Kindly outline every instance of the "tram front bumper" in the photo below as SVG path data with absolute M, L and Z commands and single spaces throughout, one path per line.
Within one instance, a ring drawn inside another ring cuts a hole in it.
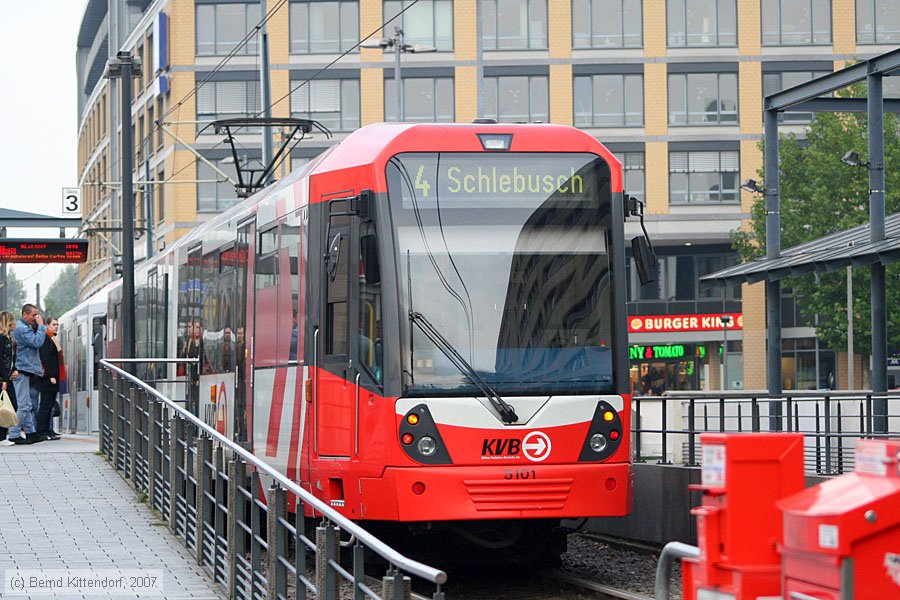
M 364 520 L 425 521 L 542 518 L 572 518 L 628 515 L 631 510 L 633 495 L 633 470 L 628 463 L 598 464 L 576 464 L 552 465 L 521 464 L 483 467 L 477 466 L 462 467 L 452 466 L 400 468 L 388 467 L 381 478 L 359 478 Z

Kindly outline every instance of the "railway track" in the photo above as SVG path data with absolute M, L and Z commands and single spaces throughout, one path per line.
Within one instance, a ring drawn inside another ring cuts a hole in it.
M 513 581 L 505 580 L 486 581 L 482 576 L 469 577 L 464 581 L 459 577 L 444 589 L 446 600 L 495 600 L 499 598 L 509 600 L 654 600 L 648 596 L 612 586 L 601 584 L 578 577 L 554 571 L 531 574 L 523 573 Z M 415 591 L 411 594 L 414 600 L 431 600 L 432 596 L 423 590 Z M 372 585 L 379 584 L 373 580 Z
M 586 592 L 595 594 L 595 598 L 622 600 L 654 600 L 649 596 L 640 594 L 606 585 L 600 584 L 577 577 L 560 573 L 548 573 L 543 576 L 559 582 L 564 585 Z

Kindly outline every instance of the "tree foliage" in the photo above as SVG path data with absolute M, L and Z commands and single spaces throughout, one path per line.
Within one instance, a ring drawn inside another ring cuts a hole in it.
M 51 284 L 44 300 L 44 309 L 46 314 L 57 318 L 75 306 L 78 301 L 78 268 L 74 265 L 69 265 L 64 267 L 57 279 Z
M 868 169 L 844 165 L 840 159 L 849 150 L 857 151 L 863 161 L 868 160 L 867 119 L 865 114 L 837 114 L 821 113 L 812 120 L 805 141 L 792 134 L 780 137 L 780 157 L 781 239 L 783 249 L 869 222 Z M 832 349 L 843 350 L 847 343 L 847 291 L 845 270 L 783 280 L 782 286 L 789 285 L 799 300 L 802 315 L 808 323 L 813 323 L 818 313 L 817 335 Z M 867 267 L 853 270 L 854 332 L 855 352 L 870 354 L 871 314 L 870 271 Z M 886 214 L 900 212 L 900 134 L 896 115 L 885 113 Z M 765 255 L 765 200 L 759 197 L 752 206 L 750 228 L 732 232 L 732 244 L 744 261 Z M 893 349 L 900 349 L 900 267 L 896 264 L 887 267 L 888 342 Z M 851 89 L 845 96 L 865 97 L 865 86 Z
M 14 271 L 8 264 L 7 266 L 7 301 L 6 306 L 0 307 L 0 309 L 7 310 L 13 313 L 16 318 L 20 317 L 22 305 L 25 303 L 25 289 L 23 281 L 19 280 Z

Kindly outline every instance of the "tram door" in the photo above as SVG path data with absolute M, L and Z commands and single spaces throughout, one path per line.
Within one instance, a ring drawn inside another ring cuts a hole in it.
M 200 364 L 203 354 L 203 338 L 201 280 L 203 259 L 202 252 L 202 246 L 198 245 L 188 251 L 186 303 L 185 309 L 186 325 L 186 340 L 180 355 L 186 358 L 198 359 L 196 363 L 191 363 L 187 366 L 188 382 L 188 396 L 187 409 L 195 415 L 199 415 L 199 376 L 201 371 Z
M 354 428 L 355 407 L 352 401 L 354 393 L 350 338 L 351 292 L 350 263 L 357 246 L 351 235 L 350 199 L 337 199 L 328 203 L 328 217 L 325 221 L 325 228 L 323 240 L 325 244 L 324 265 L 320 272 L 323 280 L 319 288 L 322 296 L 319 306 L 323 312 L 320 316 L 321 329 L 318 342 L 320 361 L 316 385 L 316 451 L 321 457 L 346 458 L 350 457 Z
M 248 304 L 248 286 L 252 284 L 248 280 L 252 271 L 249 267 L 249 259 L 252 255 L 250 246 L 254 233 L 254 222 L 250 221 L 238 228 L 235 250 L 236 279 L 235 300 L 234 359 L 236 372 L 233 417 L 234 441 L 243 445 L 247 448 L 251 446 L 249 433 L 252 429 L 252 406 L 248 406 L 248 399 L 252 398 L 252 382 L 251 365 L 247 343 L 248 334 L 252 329 L 253 306 Z
M 317 453 L 325 457 L 350 457 L 358 453 L 360 430 L 358 410 L 360 399 L 369 395 L 368 390 L 380 389 L 382 377 L 381 324 L 381 292 L 374 221 L 359 215 L 366 212 L 361 198 L 331 200 L 324 238 L 325 247 L 319 305 L 321 329 L 318 342 L 321 359 L 316 400 Z

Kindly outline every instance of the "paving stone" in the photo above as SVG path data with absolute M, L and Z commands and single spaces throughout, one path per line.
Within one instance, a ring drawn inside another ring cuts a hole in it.
M 0 499 L 0 527 L 4 544 L 0 554 L 0 594 L 5 582 L 4 571 L 8 569 L 136 569 L 159 570 L 163 572 L 164 597 L 168 599 L 224 599 L 224 593 L 211 579 L 205 570 L 197 566 L 193 557 L 146 506 L 136 502 L 134 492 L 110 464 L 94 453 L 97 447 L 96 437 L 67 435 L 57 442 L 0 448 L 0 473 L 4 473 L 3 495 Z M 114 596 L 99 590 L 90 599 Z M 135 594 L 135 598 L 161 598 L 152 594 Z M 58 597 L 69 599 L 79 596 L 68 595 Z M 11 596 L 22 600 L 27 596 Z M 40 600 L 52 597 L 41 595 Z

